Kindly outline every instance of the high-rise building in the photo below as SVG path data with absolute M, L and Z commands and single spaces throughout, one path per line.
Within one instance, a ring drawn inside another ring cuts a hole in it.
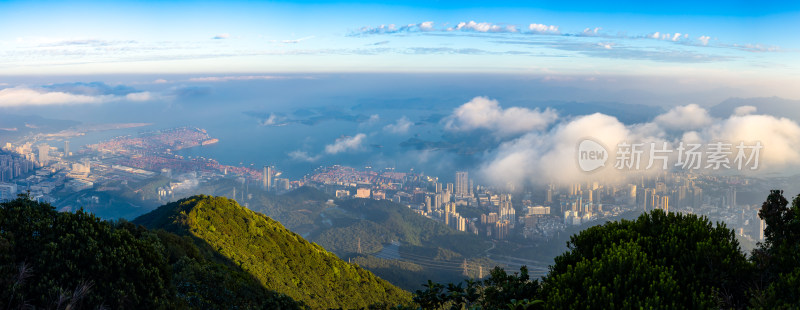
M 727 194 L 727 202 L 729 207 L 734 208 L 737 206 L 736 195 L 736 188 L 732 186 L 729 190 Z
M 468 197 L 470 191 L 469 186 L 469 181 L 468 172 L 463 171 L 456 172 L 455 195 L 458 198 Z
M 269 190 L 272 186 L 272 170 L 270 166 L 264 166 L 262 180 L 262 187 L 267 190 Z
M 646 212 L 655 209 L 656 200 L 655 195 L 655 189 L 650 188 L 646 188 L 644 189 L 643 210 Z
M 50 162 L 49 152 L 50 146 L 46 144 L 42 144 L 38 146 L 38 157 L 40 165 L 48 165 L 46 164 Z
M 457 216 L 456 229 L 456 230 L 461 231 L 466 231 L 467 224 L 466 219 L 466 218 L 459 216 Z
M 509 200 L 503 200 L 505 201 L 501 201 L 498 210 L 500 212 L 498 212 L 500 220 L 507 220 L 513 223 L 514 220 L 516 216 L 515 215 L 515 210 L 512 205 L 512 202 Z
M 667 195 L 663 195 L 660 199 L 660 205 L 661 209 L 665 211 L 665 212 L 669 212 L 669 196 Z
M 70 156 L 69 146 L 69 142 L 70 141 L 66 140 L 64 142 L 64 157 L 66 157 Z
M 431 212 L 432 208 L 433 210 L 433 205 L 431 200 L 431 196 L 427 195 L 425 197 L 425 205 L 427 212 Z
M 507 238 L 509 230 L 509 221 L 499 221 L 495 223 L 495 230 L 494 237 L 497 239 L 502 240 Z

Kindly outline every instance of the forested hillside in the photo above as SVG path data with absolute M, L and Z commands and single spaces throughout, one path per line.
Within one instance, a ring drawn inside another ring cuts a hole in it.
M 388 305 L 400 304 L 410 300 L 410 294 L 377 277 L 367 270 L 341 260 L 336 255 L 288 230 L 279 223 L 263 215 L 239 206 L 235 201 L 221 197 L 196 196 L 168 204 L 138 218 L 133 222 L 154 229 L 162 229 L 183 236 L 190 236 L 208 256 L 214 255 L 223 260 L 228 260 L 254 276 L 265 287 L 303 302 L 314 308 L 360 308 L 375 304 Z

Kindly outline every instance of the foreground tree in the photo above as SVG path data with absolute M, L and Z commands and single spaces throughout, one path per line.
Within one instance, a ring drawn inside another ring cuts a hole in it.
M 543 297 L 552 308 L 574 307 L 587 308 L 632 307 L 677 308 L 740 307 L 747 303 L 746 293 L 752 269 L 740 248 L 733 232 L 722 223 L 712 224 L 707 218 L 655 210 L 644 214 L 634 221 L 623 220 L 589 228 L 572 237 L 568 243 L 569 250 L 556 258 L 548 276 L 544 279 Z
M 417 291 L 415 301 L 424 309 L 450 308 L 517 309 L 539 308 L 558 309 L 656 308 L 661 309 L 688 308 L 741 308 L 747 305 L 747 294 L 754 270 L 741 250 L 733 232 L 720 223 L 714 225 L 704 217 L 671 213 L 656 210 L 642 215 L 634 221 L 623 220 L 589 228 L 572 237 L 568 243 L 568 251 L 556 258 L 548 276 L 541 283 L 529 279 L 525 267 L 519 274 L 507 275 L 500 269 L 495 269 L 490 278 L 481 282 L 468 282 L 465 288 L 451 284 L 447 286 L 429 282 L 425 290 Z
M 789 208 L 787 199 L 783 197 L 783 191 L 773 190 L 762 205 L 759 216 L 766 224 L 764 232 L 765 240 L 752 252 L 751 259 L 758 271 L 756 290 L 753 293 L 752 306 L 756 308 L 773 309 L 785 309 L 796 308 L 800 303 L 800 195 L 796 196 Z
M 481 281 L 467 280 L 463 283 L 444 285 L 430 281 L 424 285 L 425 289 L 416 291 L 414 302 L 424 309 L 531 309 L 542 301 L 535 299 L 540 289 L 539 280 L 531 280 L 526 266 L 522 266 L 519 273 L 507 274 L 502 268 L 496 267 L 491 271 L 488 278 Z
M 286 296 L 267 290 L 251 275 L 233 265 L 215 262 L 202 255 L 190 237 L 183 237 L 164 231 L 152 231 L 125 221 L 114 222 L 104 221 L 81 210 L 74 213 L 56 212 L 50 204 L 34 202 L 24 196 L 18 199 L 0 204 L 0 309 L 283 309 L 304 309 L 304 305 Z
M 170 304 L 170 273 L 160 245 L 154 234 L 137 232 L 118 228 L 111 224 L 81 210 L 74 213 L 58 213 L 50 204 L 33 202 L 25 196 L 0 205 L 0 281 L 0 298 L 7 308 L 47 308 L 66 309 L 106 307 L 117 309 L 159 309 L 168 308 Z

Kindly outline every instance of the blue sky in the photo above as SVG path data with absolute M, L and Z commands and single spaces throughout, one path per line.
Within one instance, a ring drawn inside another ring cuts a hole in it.
M 548 75 L 622 75 L 701 76 L 734 79 L 743 84 L 766 81 L 772 85 L 798 85 L 800 72 L 800 44 L 796 32 L 800 27 L 800 2 L 736 1 L 675 2 L 644 4 L 639 1 L 596 2 L 512 1 L 501 2 L 455 1 L 391 1 L 379 3 L 358 3 L 335 1 L 238 1 L 108 2 L 2 1 L 0 9 L 0 75 L 18 75 L 138 73 L 424 72 L 514 73 Z

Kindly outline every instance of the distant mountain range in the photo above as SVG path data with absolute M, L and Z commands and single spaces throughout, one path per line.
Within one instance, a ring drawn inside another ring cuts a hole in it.
M 793 100 L 776 97 L 763 97 L 759 98 L 730 98 L 714 106 L 709 109 L 710 114 L 715 117 L 727 117 L 733 114 L 734 110 L 741 106 L 752 106 L 757 109 L 756 114 L 766 114 L 778 117 L 785 117 L 800 123 L 800 100 Z

